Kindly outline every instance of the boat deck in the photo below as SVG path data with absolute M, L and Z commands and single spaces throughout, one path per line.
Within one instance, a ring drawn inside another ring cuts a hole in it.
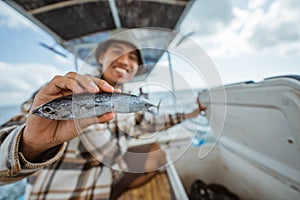
M 136 188 L 131 189 L 127 191 L 118 198 L 118 200 L 141 200 L 139 199 L 148 200 L 153 200 L 157 199 L 162 200 L 171 200 L 175 199 L 173 191 L 169 181 L 168 176 L 166 172 L 162 172 L 160 173 L 159 173 L 148 182 L 141 186 Z

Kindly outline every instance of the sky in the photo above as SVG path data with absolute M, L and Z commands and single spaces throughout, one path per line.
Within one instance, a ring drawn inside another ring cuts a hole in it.
M 216 1 L 196 0 L 190 11 L 180 27 L 181 34 L 186 34 L 205 51 L 213 63 L 221 79 L 223 84 L 252 80 L 259 81 L 267 77 L 288 74 L 300 74 L 300 23 L 299 19 L 300 13 L 300 0 L 228 0 Z M 56 44 L 54 39 L 8 6 L 0 0 L 0 71 L 1 75 L 0 82 L 0 107 L 13 105 L 17 105 L 28 98 L 37 89 L 43 84 L 50 80 L 54 75 L 63 74 L 74 69 L 74 57 Z M 182 75 L 182 66 L 186 64 L 173 56 L 174 72 Z M 67 55 L 66 59 L 42 47 L 40 42 L 56 48 Z M 158 72 L 154 70 L 152 75 L 159 79 Z M 182 84 L 177 83 L 176 88 L 182 89 Z M 191 78 L 192 82 L 197 79 Z M 191 54 L 196 53 L 191 50 Z M 162 59 L 162 63 L 167 61 Z
M 300 1 L 296 0 L 238 0 L 210 1 L 198 0 L 187 16 L 190 20 L 187 20 L 181 25 L 186 33 L 197 32 L 190 37 L 198 42 L 206 51 L 214 63 L 223 80 L 224 83 L 236 82 L 248 80 L 254 80 L 259 81 L 266 77 L 292 73 L 300 74 L 300 68 L 299 64 L 300 58 L 300 23 L 299 19 L 300 13 Z

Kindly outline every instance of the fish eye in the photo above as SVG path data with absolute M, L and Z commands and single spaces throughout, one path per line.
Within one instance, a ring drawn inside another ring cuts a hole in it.
M 43 107 L 42 111 L 48 114 L 54 114 L 55 112 L 51 107 L 47 106 Z

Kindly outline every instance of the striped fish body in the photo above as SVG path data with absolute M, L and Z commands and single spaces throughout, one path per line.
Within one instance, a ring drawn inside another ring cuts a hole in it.
M 34 109 L 32 113 L 38 116 L 55 120 L 71 120 L 76 119 L 89 118 L 99 116 L 109 112 L 125 113 L 129 113 L 141 111 L 146 110 L 151 107 L 157 107 L 148 101 L 148 100 L 138 96 L 124 93 L 111 93 L 102 92 L 98 93 L 86 93 L 76 94 L 65 96 L 55 99 L 40 106 Z

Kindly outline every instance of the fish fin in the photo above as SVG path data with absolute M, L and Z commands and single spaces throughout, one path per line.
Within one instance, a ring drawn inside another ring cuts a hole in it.
M 149 108 L 145 109 L 144 112 L 146 111 L 155 115 L 158 115 L 159 114 L 159 110 L 162 99 L 161 99 L 157 105 L 155 106 L 154 104 L 153 107 L 157 108 L 157 112 L 155 112 Z
M 162 100 L 161 98 L 157 106 L 155 106 L 157 109 L 157 114 L 159 114 L 161 102 L 162 102 Z

